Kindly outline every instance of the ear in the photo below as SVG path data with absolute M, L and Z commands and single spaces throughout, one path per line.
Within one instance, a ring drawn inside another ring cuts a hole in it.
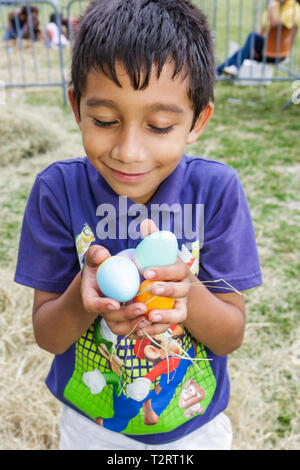
M 75 117 L 77 123 L 80 129 L 81 129 L 81 121 L 77 104 L 77 101 L 75 97 L 74 91 L 71 87 L 69 90 L 68 88 L 68 95 L 69 101 Z
M 198 137 L 202 134 L 206 125 L 210 119 L 212 115 L 214 110 L 214 106 L 213 103 L 209 103 L 204 110 L 203 110 L 198 118 L 195 123 L 193 128 L 190 132 L 187 139 L 187 144 L 190 144 L 196 141 Z

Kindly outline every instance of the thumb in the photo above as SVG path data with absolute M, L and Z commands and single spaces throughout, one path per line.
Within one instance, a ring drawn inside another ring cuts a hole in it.
M 146 219 L 142 221 L 140 225 L 140 229 L 142 237 L 144 238 L 152 233 L 160 231 L 159 230 L 159 229 L 154 222 L 150 219 Z
M 106 259 L 111 256 L 108 250 L 102 246 L 100 245 L 94 245 L 90 246 L 85 255 L 85 264 L 89 266 L 90 267 L 97 267 Z

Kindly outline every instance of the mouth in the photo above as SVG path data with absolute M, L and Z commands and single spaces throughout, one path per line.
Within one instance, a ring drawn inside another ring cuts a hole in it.
M 129 182 L 136 182 L 141 180 L 147 176 L 151 171 L 152 170 L 139 173 L 131 173 L 123 172 L 114 169 L 105 164 L 105 165 L 118 180 Z

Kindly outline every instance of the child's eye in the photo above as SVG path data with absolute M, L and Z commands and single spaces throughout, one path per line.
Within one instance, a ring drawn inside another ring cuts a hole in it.
M 95 124 L 98 126 L 103 128 L 107 128 L 112 126 L 118 123 L 118 121 L 101 121 L 97 119 L 93 118 Z
M 162 134 L 166 134 L 170 132 L 171 131 L 173 127 L 172 125 L 168 127 L 162 128 L 157 127 L 152 125 L 149 125 L 149 126 L 154 132 Z

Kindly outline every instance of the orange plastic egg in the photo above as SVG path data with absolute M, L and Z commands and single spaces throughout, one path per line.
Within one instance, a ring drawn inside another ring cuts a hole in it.
M 172 298 L 159 296 L 152 294 L 150 290 L 152 285 L 154 281 L 145 280 L 140 284 L 139 292 L 135 298 L 134 296 L 133 302 L 141 302 L 145 304 L 148 309 L 148 314 L 152 310 L 156 309 L 161 310 L 168 310 L 174 308 L 175 300 Z

